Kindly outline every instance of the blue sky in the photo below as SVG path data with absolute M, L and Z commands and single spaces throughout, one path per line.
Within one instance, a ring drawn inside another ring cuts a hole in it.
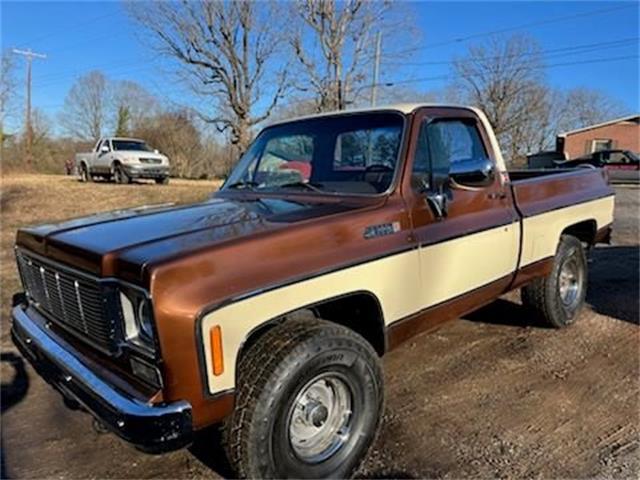
M 498 30 L 530 34 L 539 42 L 543 51 L 548 51 L 546 63 L 552 66 L 546 71 L 549 84 L 559 88 L 587 87 L 600 90 L 621 102 L 629 112 L 640 110 L 638 44 L 640 2 L 547 1 L 525 2 L 512 1 L 492 2 L 424 2 L 404 4 L 414 15 L 414 22 L 418 32 L 417 45 L 422 47 L 411 54 L 410 63 L 446 62 L 463 53 L 469 44 L 484 39 L 481 34 Z M 2 48 L 29 48 L 47 54 L 47 59 L 34 61 L 33 86 L 33 105 L 54 118 L 63 103 L 65 95 L 77 77 L 93 69 L 102 70 L 109 78 L 135 80 L 156 95 L 170 103 L 189 103 L 192 99 L 170 73 L 170 66 L 163 60 L 157 58 L 141 40 L 139 28 L 129 20 L 120 2 L 55 2 L 3 1 L 1 14 Z M 380 81 L 407 80 L 447 75 L 449 66 L 439 63 L 422 65 L 382 65 Z M 436 90 L 444 87 L 446 80 L 427 80 L 405 84 L 415 90 Z M 565 47 L 600 44 L 620 40 L 627 42 L 597 46 L 579 53 L 562 53 Z M 383 53 L 390 48 L 383 41 Z M 606 59 L 600 63 L 580 63 Z M 21 64 L 20 75 L 25 70 Z

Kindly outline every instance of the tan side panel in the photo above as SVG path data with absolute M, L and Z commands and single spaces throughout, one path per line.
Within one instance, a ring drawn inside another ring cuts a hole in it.
M 204 317 L 201 326 L 208 380 L 212 393 L 235 387 L 235 366 L 237 353 L 251 330 L 265 321 L 282 315 L 303 306 L 348 293 L 365 290 L 373 293 L 379 299 L 386 323 L 391 323 L 432 305 L 483 285 L 512 272 L 515 267 L 517 254 L 510 253 L 517 245 L 518 225 L 505 226 L 425 248 L 421 251 L 413 250 L 311 279 L 248 298 L 217 310 Z M 222 331 L 225 372 L 216 378 L 211 372 L 211 354 L 209 340 L 209 330 L 214 325 L 221 325 Z M 421 283 L 421 269 L 424 275 Z
M 368 290 L 377 296 L 380 301 L 385 318 L 401 318 L 415 311 L 420 298 L 419 264 L 418 249 L 318 277 L 258 295 L 217 310 L 206 316 L 202 322 L 202 337 L 204 341 L 206 364 L 209 384 L 214 392 L 234 387 L 236 354 L 251 330 L 267 320 L 278 317 L 295 309 L 347 293 L 364 290 Z M 215 378 L 211 372 L 211 356 L 208 333 L 212 325 L 220 325 L 222 330 L 224 361 L 224 373 Z
M 525 266 L 538 260 L 555 255 L 556 250 L 561 233 L 567 227 L 585 220 L 595 220 L 598 228 L 609 225 L 613 220 L 614 196 L 596 200 L 538 215 L 524 219 L 524 240 L 521 266 Z
M 421 307 L 425 308 L 445 301 L 487 284 L 514 272 L 516 267 L 519 250 L 519 223 L 509 225 L 435 245 L 421 250 L 421 272 L 423 280 L 422 298 Z

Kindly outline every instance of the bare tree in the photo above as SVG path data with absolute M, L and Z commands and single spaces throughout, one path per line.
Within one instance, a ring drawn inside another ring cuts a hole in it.
M 178 61 L 196 93 L 215 100 L 199 111 L 204 120 L 215 125 L 219 131 L 229 133 L 231 142 L 241 151 L 245 151 L 251 139 L 251 131 L 254 126 L 268 118 L 287 88 L 286 68 L 276 69 L 275 55 L 281 42 L 280 33 L 282 27 L 276 24 L 281 15 L 269 14 L 268 9 L 275 6 L 267 3 L 240 1 L 206 0 L 184 1 L 178 2 L 132 2 L 127 5 L 133 17 L 146 31 L 151 32 L 155 40 L 154 45 L 162 53 Z
M 15 77 L 15 63 L 10 52 L 4 50 L 1 57 L 0 62 L 0 144 L 3 142 L 5 133 L 5 123 L 7 119 L 14 111 L 15 105 L 15 101 L 17 97 L 17 81 Z
M 207 136 L 201 131 L 197 116 L 191 111 L 182 109 L 173 111 L 166 111 L 148 118 L 142 123 L 135 127 L 131 133 L 137 137 L 144 138 L 150 145 L 168 155 L 171 160 L 172 175 L 190 178 L 208 178 L 218 175 L 228 174 L 230 151 L 225 151 L 214 139 Z
M 297 0 L 293 5 L 295 15 L 300 21 L 300 25 L 290 37 L 290 42 L 297 60 L 303 72 L 302 81 L 295 84 L 298 88 L 312 91 L 316 98 L 316 111 L 339 110 L 356 101 L 358 96 L 371 87 L 370 70 L 374 55 L 374 34 L 380 30 L 387 30 L 386 16 L 389 12 L 391 3 L 386 2 L 359 0 Z
M 100 71 L 93 71 L 84 76 L 79 78 L 70 90 L 65 99 L 63 108 L 60 114 L 60 122 L 70 135 L 80 139 L 92 139 L 96 140 L 100 138 L 107 122 L 109 101 L 107 79 Z
M 507 38 L 493 37 L 483 44 L 471 46 L 465 56 L 454 61 L 453 69 L 457 79 L 455 83 L 463 101 L 468 102 L 484 110 L 505 151 L 507 158 L 515 159 L 523 154 L 519 143 L 524 132 L 528 131 L 531 119 L 544 113 L 546 90 L 543 86 L 543 68 L 539 46 L 532 38 L 516 35 Z
M 585 88 L 577 88 L 569 91 L 564 95 L 562 112 L 562 115 L 559 120 L 559 129 L 563 131 L 580 128 L 610 120 L 628 113 L 622 104 L 614 99 L 599 91 Z
M 128 135 L 130 131 L 136 129 L 146 120 L 158 114 L 160 109 L 157 99 L 143 87 L 134 81 L 125 80 L 110 83 L 111 116 L 115 117 L 113 120 L 113 129 L 116 135 L 123 136 Z

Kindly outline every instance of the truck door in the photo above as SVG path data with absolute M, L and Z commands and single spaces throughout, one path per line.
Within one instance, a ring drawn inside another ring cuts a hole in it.
M 423 302 L 424 309 L 451 301 L 458 301 L 479 305 L 497 296 L 505 290 L 512 280 L 517 266 L 520 247 L 520 226 L 509 186 L 505 184 L 496 168 L 495 156 L 483 125 L 472 110 L 445 108 L 439 109 L 429 108 L 417 113 L 413 124 L 412 143 L 409 148 L 408 174 L 403 179 L 403 193 L 411 213 L 414 238 L 419 246 Z M 438 172 L 457 171 L 458 182 L 447 179 L 443 192 L 443 209 L 440 215 L 437 207 L 426 198 L 437 192 L 432 191 Z M 464 166 L 489 165 L 490 160 L 494 169 L 485 176 L 474 176 L 472 168 L 465 177 Z
M 109 139 L 105 139 L 99 143 L 95 159 L 95 171 L 104 174 L 109 173 L 110 169 L 111 151 L 111 147 Z M 103 151 L 105 146 L 109 151 Z

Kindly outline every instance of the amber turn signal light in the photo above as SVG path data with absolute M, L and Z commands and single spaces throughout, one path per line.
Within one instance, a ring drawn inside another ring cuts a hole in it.
M 214 375 L 218 376 L 222 374 L 224 370 L 221 327 L 216 325 L 210 331 L 210 339 L 211 353 L 213 365 L 213 371 Z

